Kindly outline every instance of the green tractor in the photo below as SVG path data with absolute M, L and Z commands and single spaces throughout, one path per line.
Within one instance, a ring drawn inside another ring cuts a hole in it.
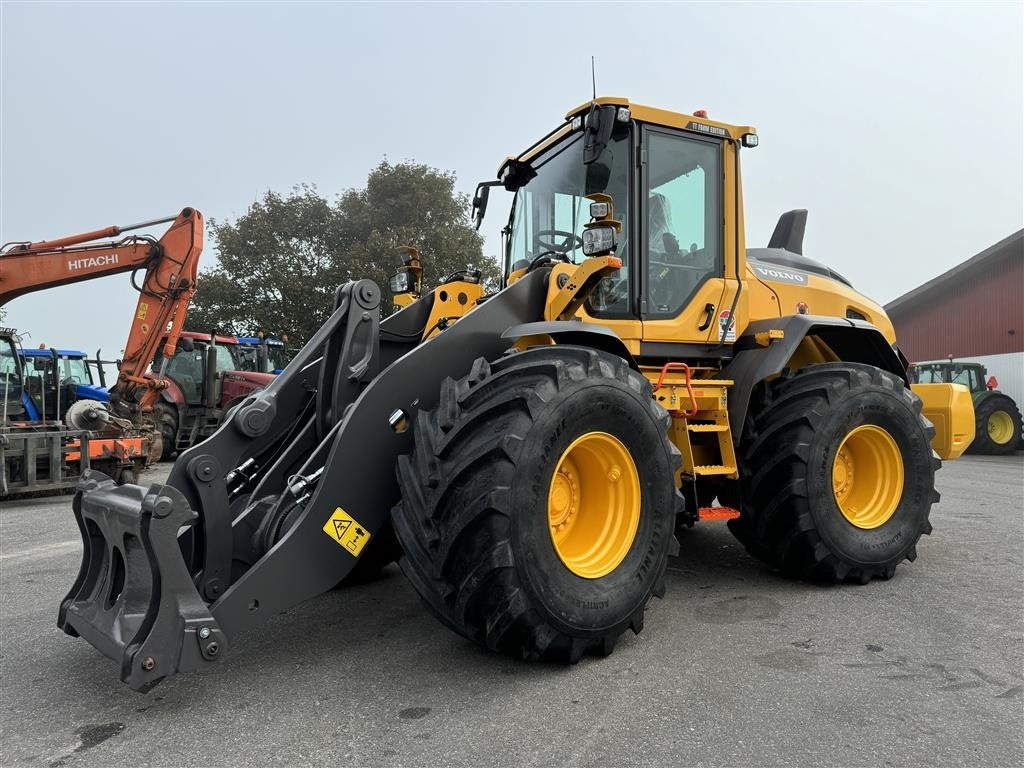
M 976 416 L 976 437 L 967 450 L 972 453 L 996 455 L 1010 454 L 1022 446 L 1022 415 L 1017 405 L 1011 397 L 997 389 L 998 383 L 994 376 L 989 378 L 987 369 L 978 362 L 955 362 L 951 359 L 944 361 L 914 363 L 908 371 L 912 383 L 953 383 L 966 385 L 971 392 Z

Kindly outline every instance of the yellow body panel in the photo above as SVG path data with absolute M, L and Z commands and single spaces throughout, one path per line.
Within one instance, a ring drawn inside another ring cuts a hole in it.
M 426 326 L 424 338 L 428 338 L 440 332 L 442 324 L 453 322 L 473 309 L 483 294 L 483 286 L 478 283 L 472 283 L 465 281 L 454 281 L 440 286 L 433 291 L 434 300 Z
M 397 309 L 401 309 L 414 303 L 419 297 L 418 295 L 411 291 L 393 295 L 393 302 Z
M 923 413 L 935 427 L 936 432 L 932 442 L 933 449 L 942 459 L 955 459 L 961 456 L 975 438 L 975 416 L 973 403 L 970 391 L 965 386 L 957 384 L 912 384 L 911 390 L 920 397 L 924 404 Z
M 848 311 L 852 309 L 878 328 L 890 344 L 896 341 L 894 328 L 883 308 L 875 302 L 847 285 L 836 280 L 812 273 L 807 273 L 807 285 L 801 285 L 759 277 L 752 266 L 748 264 L 746 285 L 749 292 L 749 317 L 754 319 L 797 314 L 804 308 L 806 314 L 839 317 L 847 317 Z

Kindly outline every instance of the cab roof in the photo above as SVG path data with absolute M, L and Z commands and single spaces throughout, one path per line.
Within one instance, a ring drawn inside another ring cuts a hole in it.
M 592 105 L 624 107 L 630 110 L 631 119 L 644 123 L 688 131 L 705 136 L 715 136 L 739 141 L 744 134 L 756 134 L 756 129 L 751 126 L 730 124 L 693 114 L 678 112 L 632 103 L 626 97 L 605 96 L 587 101 L 566 113 L 565 123 L 517 156 L 508 156 L 498 169 L 499 178 L 503 168 L 511 159 L 526 163 L 549 146 L 573 131 L 573 119 L 579 117 L 583 117 Z
M 260 337 L 254 336 L 244 336 L 242 337 L 237 337 L 237 340 L 240 345 L 254 345 L 258 346 L 261 342 Z M 283 346 L 283 341 L 272 338 L 263 338 L 262 340 L 269 346 Z
M 86 353 L 81 351 L 56 348 L 46 348 L 42 349 L 32 348 L 24 348 L 19 350 L 19 354 L 28 357 L 51 357 L 54 350 L 57 352 L 58 356 L 64 358 L 81 359 L 87 357 Z

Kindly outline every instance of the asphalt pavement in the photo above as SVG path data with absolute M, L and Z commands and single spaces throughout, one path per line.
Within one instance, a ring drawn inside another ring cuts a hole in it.
M 582 766 L 1018 766 L 1024 763 L 1024 456 L 1009 457 L 969 457 L 945 465 L 937 477 L 943 501 L 932 510 L 933 534 L 920 543 L 918 561 L 901 565 L 894 579 L 862 586 L 823 587 L 785 581 L 748 556 L 720 522 L 702 523 L 683 538 L 681 555 L 670 562 L 666 598 L 651 603 L 642 635 L 625 637 L 612 656 L 565 667 L 520 663 L 479 649 L 435 622 L 394 565 L 379 582 L 328 593 L 273 619 L 261 630 L 236 639 L 223 663 L 206 672 L 178 676 L 141 695 L 119 683 L 116 665 L 82 641 L 63 635 L 55 625 L 57 607 L 77 572 L 80 547 L 67 496 L 5 503 L 0 511 L 0 765 L 5 766 Z

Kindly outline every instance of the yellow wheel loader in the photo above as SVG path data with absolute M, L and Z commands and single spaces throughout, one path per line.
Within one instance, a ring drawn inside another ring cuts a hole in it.
M 729 528 L 753 555 L 793 578 L 833 582 L 888 578 L 928 531 L 938 458 L 956 458 L 974 437 L 970 394 L 962 386 L 935 384 L 911 388 L 891 324 L 880 306 L 861 295 L 839 273 L 801 254 L 806 211 L 785 213 L 766 248 L 745 248 L 739 152 L 758 143 L 754 129 L 604 98 L 583 104 L 537 144 L 502 163 L 497 181 L 481 184 L 474 199 L 476 220 L 483 218 L 491 185 L 516 193 L 504 235 L 504 277 L 500 290 L 485 294 L 477 273 L 462 273 L 421 294 L 422 262 L 411 248 L 391 285 L 401 309 L 381 322 L 379 287 L 364 279 L 339 287 L 334 313 L 277 379 L 232 409 L 216 435 L 180 455 L 166 484 L 120 486 L 95 471 L 84 478 L 72 503 L 85 545 L 80 574 L 59 609 L 59 626 L 120 663 L 122 681 L 141 691 L 169 675 L 218 663 L 238 636 L 303 601 L 395 558 L 432 613 L 455 632 L 513 658 L 575 662 L 584 654 L 609 654 L 624 631 L 640 632 L 649 598 L 663 593 L 666 559 L 677 551 L 676 533 L 716 497 L 740 512 Z

